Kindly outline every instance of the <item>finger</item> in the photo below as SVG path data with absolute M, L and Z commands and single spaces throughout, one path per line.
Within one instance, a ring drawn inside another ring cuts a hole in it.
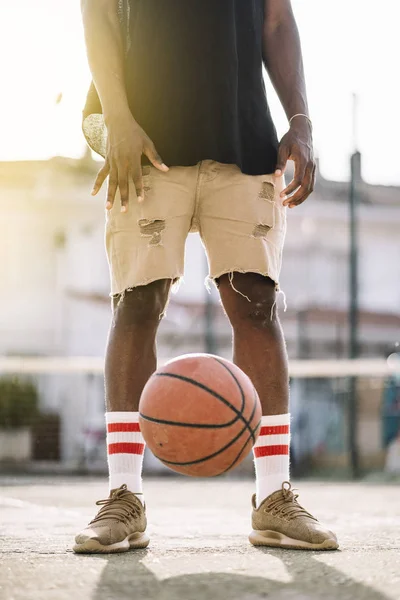
M 312 193 L 314 190 L 315 183 L 316 177 L 316 166 L 315 163 L 313 167 L 311 170 L 311 174 L 309 186 L 304 195 L 299 198 L 295 198 L 294 194 L 290 199 L 289 209 L 290 208 L 294 208 L 294 207 L 299 205 L 305 201 Z
M 284 199 L 283 205 L 287 205 L 290 199 L 289 196 L 295 192 L 295 191 L 302 186 L 305 176 L 305 170 L 306 169 L 302 170 L 296 165 L 294 176 L 292 180 L 286 188 L 282 191 L 280 195 Z
M 132 176 L 133 184 L 135 188 L 138 202 L 140 203 L 143 202 L 144 198 L 144 190 L 142 174 L 141 166 L 140 164 L 137 168 L 132 171 Z
M 165 164 L 155 148 L 154 144 L 150 144 L 149 146 L 144 148 L 144 153 L 149 159 L 152 164 L 158 169 L 165 172 L 169 171 L 169 167 Z
M 121 212 L 127 212 L 129 204 L 129 186 L 128 175 L 127 171 L 123 172 L 119 172 L 118 177 L 119 182 L 118 183 L 119 188 L 120 192 L 121 202 Z
M 93 187 L 91 194 L 96 195 L 102 186 L 109 173 L 109 165 L 108 161 L 106 161 L 102 168 L 101 168 L 97 174 Z
M 302 184 L 302 178 L 296 175 L 295 175 L 293 179 L 287 187 L 282 191 L 280 195 L 284 200 L 283 204 L 286 205 L 290 199 L 289 196 L 299 188 Z
M 110 210 L 114 206 L 115 197 L 118 186 L 118 172 L 114 167 L 110 172 L 109 176 L 107 196 L 106 209 Z
M 311 191 L 312 192 L 313 192 L 315 187 L 316 181 L 317 168 L 315 162 L 314 165 L 312 176 Z
M 277 163 L 275 173 L 276 177 L 282 176 L 285 171 L 290 154 L 290 149 L 286 143 L 281 143 L 279 147 L 278 154 Z
M 301 185 L 299 189 L 283 203 L 287 205 L 291 208 L 300 204 L 306 200 L 313 190 L 314 174 L 314 165 L 310 165 L 307 169 Z
M 281 192 L 280 196 L 286 200 L 288 196 L 294 192 L 298 188 L 302 185 L 306 172 L 308 166 L 306 161 L 303 157 L 297 158 L 298 157 L 293 157 L 294 162 L 295 166 L 294 178 L 286 188 Z
M 310 189 L 304 186 L 301 186 L 297 192 L 289 199 L 288 204 L 289 208 L 293 208 L 301 204 L 308 198 L 311 193 Z

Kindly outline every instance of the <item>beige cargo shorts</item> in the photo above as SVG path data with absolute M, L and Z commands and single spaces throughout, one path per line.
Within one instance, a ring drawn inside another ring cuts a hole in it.
M 284 178 L 271 175 L 252 176 L 243 174 L 237 165 L 223 164 L 210 160 L 204 160 L 194 166 L 187 167 L 173 166 L 166 174 L 151 166 L 143 166 L 145 200 L 138 204 L 135 188 L 131 184 L 128 211 L 121 214 L 120 198 L 118 192 L 113 207 L 106 215 L 106 246 L 111 278 L 111 295 L 116 296 L 132 288 L 145 285 L 160 279 L 180 280 L 184 273 L 185 240 L 190 232 L 199 232 L 208 259 L 210 279 L 215 280 L 223 274 L 254 272 L 267 276 L 275 282 L 278 291 L 284 241 L 286 232 L 286 209 L 283 205 L 280 193 L 284 186 Z

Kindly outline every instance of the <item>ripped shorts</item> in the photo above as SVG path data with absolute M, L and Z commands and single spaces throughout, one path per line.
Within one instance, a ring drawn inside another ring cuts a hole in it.
M 106 215 L 106 245 L 111 277 L 111 295 L 118 295 L 131 288 L 144 285 L 160 279 L 178 280 L 183 276 L 185 242 L 189 232 L 199 232 L 208 257 L 209 277 L 215 280 L 223 274 L 237 272 L 255 272 L 271 278 L 275 283 L 278 291 L 284 241 L 286 232 L 286 210 L 279 195 L 284 186 L 284 178 L 271 175 L 252 176 L 243 174 L 236 165 L 223 164 L 210 160 L 204 160 L 194 166 L 187 167 L 173 166 L 166 174 L 151 166 L 143 166 L 145 200 L 138 204 L 134 185 L 130 186 L 129 206 L 127 213 L 121 213 L 120 197 L 118 191 L 113 208 Z

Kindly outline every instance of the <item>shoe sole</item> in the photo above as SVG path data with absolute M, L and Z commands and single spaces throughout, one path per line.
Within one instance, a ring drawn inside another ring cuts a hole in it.
M 268 530 L 263 531 L 259 530 L 253 530 L 249 536 L 249 541 L 255 546 L 264 546 L 280 548 L 310 550 L 335 550 L 339 548 L 337 541 L 331 538 L 326 539 L 321 543 L 315 544 L 291 538 L 279 532 Z
M 80 544 L 75 544 L 72 550 L 76 553 L 121 553 L 136 549 L 144 549 L 149 545 L 150 539 L 144 531 L 143 533 L 136 533 L 132 534 L 121 541 L 107 546 L 103 545 L 96 539 L 89 539 Z

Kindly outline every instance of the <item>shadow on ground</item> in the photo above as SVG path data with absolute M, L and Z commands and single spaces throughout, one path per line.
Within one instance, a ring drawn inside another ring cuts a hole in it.
M 285 583 L 264 577 L 256 577 L 218 572 L 218 556 L 215 556 L 215 572 L 177 576 L 159 580 L 142 562 L 146 555 L 146 551 L 139 551 L 117 556 L 105 556 L 87 557 L 83 560 L 103 560 L 107 562 L 91 600 L 114 600 L 134 598 L 140 600 L 334 600 L 387 600 L 387 596 L 371 588 L 348 577 L 342 572 L 317 560 L 316 553 L 311 552 L 257 549 L 261 553 L 268 554 L 282 561 L 290 577 L 290 582 Z M 203 552 L 199 550 L 199 562 Z

